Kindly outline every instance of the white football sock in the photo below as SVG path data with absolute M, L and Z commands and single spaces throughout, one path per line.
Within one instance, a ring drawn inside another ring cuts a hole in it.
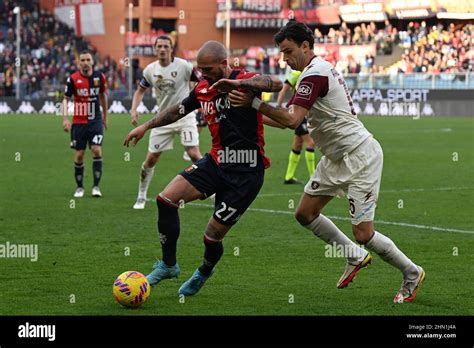
M 365 244 L 366 248 L 374 252 L 379 255 L 382 259 L 390 264 L 395 267 L 401 270 L 405 278 L 412 279 L 417 277 L 419 272 L 417 267 L 404 253 L 400 251 L 391 239 L 376 231 L 375 231 L 373 236 L 370 241 Z
M 366 252 L 356 244 L 349 239 L 331 220 L 324 216 L 321 214 L 308 225 L 302 226 L 310 230 L 318 237 L 327 243 L 331 245 L 338 247 L 342 246 L 343 250 L 347 252 L 347 259 L 350 263 L 354 263 L 358 261 Z
M 140 173 L 139 188 L 138 199 L 146 199 L 147 195 L 147 191 L 154 173 L 154 167 L 150 168 L 145 168 L 145 167 L 143 163 L 141 169 Z

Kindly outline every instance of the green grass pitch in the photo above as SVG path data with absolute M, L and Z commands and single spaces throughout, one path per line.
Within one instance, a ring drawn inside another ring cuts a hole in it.
M 391 238 L 413 260 L 426 268 L 427 278 L 414 303 L 395 305 L 392 300 L 401 283 L 401 274 L 375 255 L 372 265 L 359 273 L 354 282 L 343 291 L 335 288 L 344 266 L 345 259 L 325 257 L 325 244 L 298 225 L 292 214 L 304 187 L 282 184 L 292 137 L 292 131 L 266 128 L 266 151 L 274 163 L 266 174 L 261 194 L 225 239 L 225 252 L 216 272 L 199 294 L 180 303 L 177 290 L 201 262 L 203 253 L 202 234 L 212 211 L 208 200 L 180 209 L 181 235 L 178 246 L 178 258 L 182 272 L 178 280 L 165 281 L 153 289 L 150 300 L 137 310 L 123 309 L 112 296 L 112 284 L 117 275 L 130 269 L 147 274 L 161 253 L 156 227 L 156 205 L 150 201 L 144 211 L 134 211 L 132 207 L 137 193 L 139 167 L 145 157 L 147 138 L 134 148 L 124 148 L 121 143 L 131 127 L 127 116 L 111 115 L 104 143 L 104 172 L 101 186 L 104 197 L 96 200 L 89 195 L 92 184 L 90 151 L 86 155 L 85 168 L 86 197 L 75 200 L 75 208 L 70 208 L 75 185 L 73 175 L 73 152 L 69 147 L 69 135 L 62 131 L 60 117 L 36 115 L 0 116 L 0 243 L 38 244 L 38 262 L 15 258 L 0 258 L 2 293 L 0 297 L 0 315 L 473 315 L 474 233 L 474 118 L 361 118 L 382 145 L 385 157 L 382 185 L 376 216 L 376 228 Z M 174 151 L 165 153 L 157 166 L 149 194 L 152 199 L 187 163 L 182 158 L 183 150 L 176 138 Z M 341 229 L 353 238 L 348 219 L 348 205 L 346 199 L 336 199 L 324 210 Z M 202 153 L 209 150 L 210 136 L 205 129 L 200 141 Z M 297 173 L 297 178 L 306 180 L 305 162 L 302 157 Z

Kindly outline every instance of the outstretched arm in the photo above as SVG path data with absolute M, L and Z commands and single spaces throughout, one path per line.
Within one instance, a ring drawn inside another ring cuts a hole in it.
M 290 105 L 289 109 L 278 107 L 274 107 L 266 103 L 255 97 L 251 100 L 252 94 L 249 92 L 245 93 L 237 91 L 233 91 L 229 93 L 229 98 L 233 107 L 252 107 L 264 114 L 264 123 L 270 126 L 281 128 L 286 128 L 286 127 L 294 129 L 299 126 L 308 112 L 308 109 L 298 105 Z
M 222 79 L 218 81 L 211 86 L 211 89 L 216 89 L 222 93 L 226 93 L 239 88 L 245 88 L 252 91 L 259 92 L 263 91 L 266 92 L 277 92 L 281 90 L 283 85 L 279 78 L 275 76 L 267 75 L 258 75 L 260 76 L 255 76 L 249 79 L 242 79 L 236 80 L 226 79 Z
M 259 75 L 249 79 L 245 79 L 237 80 L 241 83 L 239 87 L 246 88 L 253 91 L 276 92 L 280 91 L 282 89 L 283 85 L 279 78 L 275 76 L 267 75 Z
M 189 111 L 185 110 L 185 107 L 180 103 L 174 105 L 167 108 L 161 112 L 145 123 L 137 127 L 130 132 L 127 136 L 124 141 L 124 145 L 128 147 L 131 140 L 133 140 L 133 145 L 136 145 L 149 129 L 164 126 L 175 122 L 185 116 Z
M 279 107 L 274 107 L 255 98 L 252 107 L 253 107 L 279 124 L 292 129 L 296 129 L 301 123 L 308 112 L 308 110 L 300 106 L 296 105 L 292 105 L 287 109 Z

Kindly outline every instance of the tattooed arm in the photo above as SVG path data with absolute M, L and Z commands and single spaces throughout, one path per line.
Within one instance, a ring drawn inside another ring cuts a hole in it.
M 142 125 L 148 130 L 154 128 L 164 126 L 173 123 L 177 121 L 186 115 L 184 106 L 180 102 L 167 108 Z
M 222 79 L 218 81 L 211 86 L 211 89 L 216 89 L 222 93 L 226 93 L 239 88 L 245 88 L 252 91 L 259 92 L 263 91 L 266 92 L 277 92 L 281 90 L 283 85 L 279 78 L 274 76 L 266 75 L 261 75 L 246 79 L 233 80 L 229 79 Z
M 131 140 L 135 146 L 144 135 L 150 129 L 167 125 L 175 122 L 195 109 L 188 109 L 181 103 L 169 107 L 164 110 L 145 123 L 137 127 L 130 132 L 127 136 L 124 141 L 124 145 L 128 147 Z
M 188 96 L 179 103 L 169 107 L 164 110 L 147 122 L 137 127 L 130 132 L 127 136 L 124 141 L 124 145 L 128 147 L 131 140 L 135 146 L 141 138 L 145 135 L 146 131 L 150 129 L 167 125 L 175 122 L 194 110 L 198 109 L 201 105 L 197 98 L 193 89 Z
M 283 86 L 282 82 L 276 77 L 268 75 L 262 75 L 258 76 L 255 76 L 249 79 L 243 79 L 239 80 L 239 87 L 246 88 L 253 91 L 276 92 L 280 91 Z

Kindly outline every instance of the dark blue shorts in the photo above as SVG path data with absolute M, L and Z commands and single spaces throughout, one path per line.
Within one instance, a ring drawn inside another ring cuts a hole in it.
M 264 182 L 264 168 L 253 171 L 226 171 L 218 166 L 208 153 L 203 158 L 179 173 L 199 191 L 208 197 L 215 193 L 215 207 L 213 217 L 222 224 L 227 225 L 234 225 L 255 199 L 259 192 Z
M 102 123 L 95 122 L 90 124 L 73 124 L 71 128 L 71 148 L 78 150 L 85 150 L 88 143 L 89 144 L 89 148 L 93 145 L 97 145 L 101 146 L 103 141 L 103 128 Z
M 307 122 L 306 117 L 301 124 L 294 130 L 294 134 L 298 136 L 302 136 L 308 134 L 309 134 L 307 126 Z

